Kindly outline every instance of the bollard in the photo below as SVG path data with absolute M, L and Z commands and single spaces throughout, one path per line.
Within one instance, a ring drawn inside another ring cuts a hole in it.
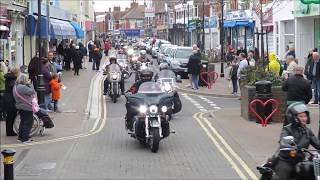
M 1 152 L 4 158 L 3 162 L 4 164 L 4 180 L 14 180 L 14 169 L 13 165 L 14 161 L 14 154 L 17 153 L 13 150 L 9 149 L 6 149 Z

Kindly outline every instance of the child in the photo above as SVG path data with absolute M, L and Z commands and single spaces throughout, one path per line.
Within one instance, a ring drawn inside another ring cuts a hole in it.
M 63 86 L 63 84 L 58 82 L 59 76 L 59 75 L 55 73 L 52 77 L 54 78 L 50 81 L 51 90 L 52 94 L 52 99 L 54 102 L 54 112 L 59 112 L 58 109 L 57 105 L 58 103 L 59 98 L 60 100 L 61 95 L 60 90 Z

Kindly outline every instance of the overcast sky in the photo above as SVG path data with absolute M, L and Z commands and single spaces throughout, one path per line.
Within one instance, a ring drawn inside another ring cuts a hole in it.
M 101 12 L 108 11 L 110 7 L 111 8 L 113 9 L 114 6 L 120 6 L 123 11 L 125 8 L 130 6 L 130 4 L 131 0 L 94 0 L 95 2 L 94 8 L 96 12 Z M 143 4 L 143 0 L 138 0 L 139 4 Z

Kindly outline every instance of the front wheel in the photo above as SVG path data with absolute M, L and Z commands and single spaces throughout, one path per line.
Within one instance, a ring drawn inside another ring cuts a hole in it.
M 115 104 L 116 103 L 118 94 L 118 86 L 119 85 L 115 84 L 114 83 L 113 88 L 112 100 Z
M 156 153 L 158 151 L 159 147 L 160 139 L 159 128 L 152 128 L 151 130 L 151 134 L 152 136 L 149 141 L 149 145 L 150 145 L 151 152 Z

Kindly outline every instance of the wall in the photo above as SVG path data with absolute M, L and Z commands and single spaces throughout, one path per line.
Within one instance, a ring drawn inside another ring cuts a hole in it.
M 314 48 L 314 38 L 315 40 L 314 33 L 314 19 L 312 18 L 296 18 L 295 21 L 295 33 L 296 31 L 295 37 L 296 57 L 299 61 L 300 66 L 301 65 L 305 65 L 306 61 L 306 59 L 305 59 L 307 54 L 310 49 Z

